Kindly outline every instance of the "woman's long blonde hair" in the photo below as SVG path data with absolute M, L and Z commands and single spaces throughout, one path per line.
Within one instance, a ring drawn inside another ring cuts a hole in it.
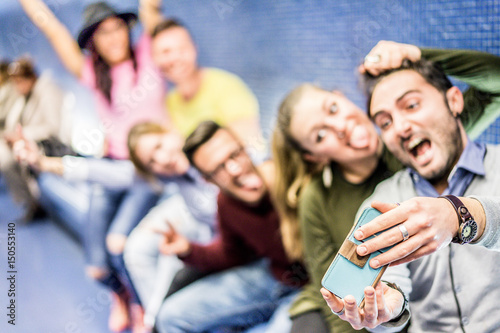
M 304 159 L 304 153 L 307 153 L 294 138 L 290 135 L 290 124 L 296 106 L 302 98 L 305 92 L 314 89 L 321 89 L 311 84 L 305 83 L 292 90 L 285 98 L 280 105 L 274 130 L 272 140 L 272 151 L 276 172 L 273 194 L 274 204 L 280 215 L 281 222 L 280 226 L 282 239 L 286 253 L 291 260 L 303 260 L 303 245 L 298 216 L 298 201 L 302 190 L 310 180 L 312 175 L 320 171 L 324 165 L 315 164 Z

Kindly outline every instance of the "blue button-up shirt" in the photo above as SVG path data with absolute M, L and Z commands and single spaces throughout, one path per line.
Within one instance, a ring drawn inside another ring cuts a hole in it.
M 170 177 L 163 177 L 159 179 L 167 185 L 175 184 L 178 189 L 178 193 L 182 196 L 191 215 L 198 221 L 211 226 L 214 230 L 216 222 L 218 187 L 206 181 L 194 167 L 190 167 L 186 174 L 180 176 Z
M 470 184 L 476 174 L 484 177 L 485 173 L 483 161 L 486 151 L 486 146 L 482 143 L 473 142 L 469 140 L 458 162 L 448 177 L 448 186 L 441 195 L 453 194 L 451 195 L 461 196 Z M 432 185 L 430 182 L 425 179 L 412 169 L 408 169 L 416 190 L 419 196 L 436 197 L 440 195 Z

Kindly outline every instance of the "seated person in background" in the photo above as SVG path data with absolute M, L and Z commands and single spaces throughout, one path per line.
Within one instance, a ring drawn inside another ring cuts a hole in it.
M 216 186 L 205 181 L 196 169 L 191 167 L 182 150 L 184 140 L 178 133 L 153 123 L 143 123 L 135 126 L 130 130 L 128 142 L 130 157 L 136 168 L 147 177 L 154 177 L 169 186 L 175 183 L 178 192 L 152 209 L 133 231 L 129 236 L 124 253 L 125 264 L 134 285 L 145 310 L 144 320 L 147 327 L 153 327 L 156 315 L 163 300 L 177 271 L 184 266 L 183 262 L 173 255 L 159 255 L 159 246 L 163 231 L 168 230 L 168 222 L 181 234 L 191 241 L 199 243 L 206 243 L 211 240 L 215 231 L 216 197 L 218 190 Z
M 159 312 L 156 325 L 160 332 L 204 332 L 218 327 L 251 326 L 270 320 L 266 332 L 289 332 L 288 314 L 284 311 L 301 286 L 308 280 L 302 265 L 289 261 L 286 256 L 279 233 L 279 218 L 271 203 L 267 187 L 272 174 L 272 165 L 265 163 L 258 169 L 254 166 L 241 143 L 232 132 L 208 120 L 200 124 L 185 142 L 184 150 L 191 163 L 211 182 L 221 189 L 218 200 L 218 230 L 220 234 L 216 240 L 207 245 L 194 244 L 171 228 L 166 232 L 160 250 L 165 254 L 175 254 L 187 264 L 206 272 L 214 272 L 181 289 L 166 299 Z
M 13 154 L 11 145 L 17 140 L 18 127 L 22 127 L 23 136 L 37 142 L 51 138 L 58 140 L 61 129 L 61 121 L 65 94 L 53 81 L 49 74 L 45 73 L 39 76 L 29 58 L 21 58 L 9 64 L 8 73 L 11 81 L 19 97 L 7 112 L 3 132 L 3 137 L 0 141 L 0 171 L 15 201 L 22 204 L 26 209 L 25 220 L 30 220 L 37 207 L 37 196 L 35 182 L 29 174 L 28 170 L 18 164 Z
M 153 31 L 152 51 L 154 60 L 164 77 L 176 87 L 169 93 L 166 104 L 174 127 L 185 137 L 203 120 L 214 120 L 233 129 L 245 144 L 245 148 L 257 159 L 262 159 L 265 152 L 265 146 L 262 140 L 259 123 L 258 102 L 253 93 L 241 79 L 235 75 L 222 70 L 213 68 L 200 68 L 197 63 L 197 51 L 190 33 L 182 24 L 175 20 L 167 19 L 159 23 Z M 144 268 L 147 263 L 151 270 L 154 265 L 152 258 L 156 258 L 158 251 L 155 240 L 159 237 L 149 228 L 143 228 L 141 223 L 138 231 L 131 234 L 135 240 L 127 242 L 129 267 L 132 277 L 149 275 L 152 279 L 151 271 L 145 272 Z M 145 319 L 148 325 L 152 325 L 156 313 L 172 277 L 166 270 L 160 269 L 157 274 L 156 287 L 151 283 L 144 283 L 140 285 L 149 288 L 149 292 L 143 291 L 142 299 L 147 296 L 148 307 Z M 180 196 L 174 195 L 172 199 L 168 198 L 162 201 L 144 221 L 146 225 L 155 225 L 166 226 L 160 217 L 164 215 L 172 217 L 172 209 L 179 205 Z M 151 242 L 143 241 L 149 237 L 153 238 Z M 168 259 L 161 259 L 162 262 Z
M 338 91 L 330 92 L 306 83 L 296 88 L 285 98 L 280 107 L 273 136 L 273 156 L 276 167 L 276 206 L 281 215 L 281 231 L 287 253 L 293 258 L 303 257 L 312 281 L 304 288 L 291 308 L 293 323 L 292 332 L 335 332 L 339 330 L 352 331 L 352 327 L 332 314 L 319 292 L 322 278 L 351 228 L 359 207 L 368 196 L 372 194 L 377 184 L 403 167 L 394 156 L 384 147 L 375 127 L 364 112 Z M 455 51 L 421 49 L 412 45 L 393 43 L 389 45 L 382 43 L 380 53 L 387 53 L 400 62 L 406 57 L 426 57 L 438 60 L 452 74 L 461 79 L 472 79 L 489 75 L 489 67 L 477 67 L 475 76 L 459 67 Z M 467 115 L 482 114 L 481 110 L 470 110 L 470 106 L 478 106 L 478 103 L 470 103 Z M 397 61 L 384 62 L 388 68 Z M 490 55 L 482 54 L 486 63 Z M 468 124 L 476 118 L 468 117 Z M 390 46 L 390 53 L 385 49 Z M 482 80 L 474 79 L 480 84 Z
M 8 114 L 13 105 L 17 99 L 19 95 L 14 86 L 11 80 L 9 79 L 8 68 L 10 62 L 6 60 L 1 60 L 0 63 L 0 133 L 3 133 L 5 126 L 5 121 Z
M 158 246 L 161 236 L 158 231 L 165 230 L 167 220 L 180 232 L 191 240 L 202 243 L 210 241 L 214 233 L 217 187 L 205 181 L 196 169 L 192 168 L 182 150 L 183 140 L 179 134 L 155 123 L 142 123 L 134 126 L 129 134 L 128 145 L 131 160 L 142 176 L 149 178 L 156 185 L 177 185 L 179 193 L 168 200 L 168 205 L 153 208 L 131 235 L 124 257 L 133 283 L 142 303 L 146 308 L 145 320 L 149 327 L 153 326 L 154 318 L 176 272 L 184 265 L 176 256 L 162 256 L 158 258 Z M 123 163 L 120 170 L 101 167 L 107 160 L 78 157 L 47 157 L 39 152 L 35 143 L 26 140 L 22 151 L 18 151 L 19 158 L 39 173 L 48 172 L 66 176 L 67 180 L 103 184 L 113 188 L 133 186 L 136 174 L 131 162 L 128 168 Z M 109 174 L 94 172 L 99 169 L 110 170 Z
M 498 199 L 492 200 L 487 196 L 500 196 L 500 175 L 497 171 L 500 160 L 500 146 L 486 145 L 470 141 L 459 116 L 464 110 L 464 99 L 459 89 L 453 86 L 439 66 L 424 59 L 417 61 L 404 60 L 400 68 L 387 71 L 376 77 L 367 77 L 369 115 L 381 130 L 382 139 L 388 148 L 408 169 L 399 172 L 389 179 L 378 185 L 373 195 L 365 201 L 360 210 L 366 207 L 374 200 L 382 200 L 394 203 L 405 201 L 402 206 L 395 209 L 406 218 L 416 219 L 428 225 L 436 223 L 461 224 L 457 211 L 447 198 L 437 197 L 443 195 L 451 195 L 452 202 L 459 196 L 474 218 L 483 219 L 484 211 L 499 210 Z M 386 271 L 382 279 L 398 284 L 402 290 L 388 287 L 383 281 L 375 287 L 365 287 L 365 309 L 357 308 L 355 299 L 350 295 L 341 300 L 322 288 L 322 293 L 330 308 L 337 313 L 341 319 L 349 321 L 354 328 L 368 327 L 381 332 L 393 332 L 404 327 L 410 318 L 409 332 L 494 332 L 500 330 L 498 299 L 500 295 L 500 285 L 496 278 L 500 253 L 483 248 L 452 243 L 432 254 L 409 263 L 390 267 Z M 453 236 L 457 236 L 455 241 L 461 243 L 479 240 L 480 231 L 467 234 L 433 234 L 434 238 L 443 239 L 446 245 Z M 406 222 L 391 230 L 391 238 L 410 242 L 411 237 Z M 479 52 L 471 52 L 476 55 L 468 60 L 484 65 Z M 384 212 L 396 205 L 380 204 L 372 205 Z M 370 265 L 377 266 L 373 259 Z M 408 307 L 405 297 L 409 299 Z
M 162 18 L 160 0 L 139 0 L 139 17 L 133 12 L 117 11 L 105 1 L 92 1 L 86 5 L 83 13 L 82 26 L 76 39 L 43 0 L 18 0 L 27 16 L 40 30 L 47 39 L 65 68 L 84 86 L 90 90 L 100 124 L 98 132 L 105 140 L 104 154 L 108 159 L 97 172 L 101 173 L 116 172 L 128 167 L 127 135 L 131 127 L 137 123 L 147 121 L 167 123 L 168 119 L 164 105 L 165 87 L 151 57 L 151 34 L 154 27 Z M 125 270 L 122 254 L 128 235 L 160 197 L 146 183 L 137 181 L 131 188 L 111 189 L 102 184 L 78 184 L 73 187 L 59 180 L 43 183 L 45 192 L 54 206 L 60 207 L 66 216 L 74 216 L 65 220 L 70 227 L 79 231 L 84 241 L 96 244 L 87 263 L 86 274 L 105 285 L 112 291 L 113 299 L 108 325 L 111 331 L 121 331 L 142 322 L 141 310 Z M 85 206 L 71 199 L 82 191 L 80 185 L 89 193 Z M 144 28 L 136 42 L 131 37 L 137 17 Z M 120 275 L 120 279 L 109 280 L 113 273 Z M 65 190 L 63 197 L 58 194 Z
M 265 152 L 266 146 L 263 140 L 259 123 L 259 108 L 257 99 L 247 85 L 237 76 L 221 69 L 213 68 L 200 68 L 197 62 L 197 50 L 190 32 L 182 23 L 173 19 L 163 21 L 157 25 L 153 32 L 152 50 L 154 61 L 167 81 L 171 82 L 176 86 L 167 94 L 167 108 L 173 124 L 185 137 L 193 131 L 200 122 L 207 120 L 212 120 L 231 129 L 242 141 L 251 156 L 262 159 Z

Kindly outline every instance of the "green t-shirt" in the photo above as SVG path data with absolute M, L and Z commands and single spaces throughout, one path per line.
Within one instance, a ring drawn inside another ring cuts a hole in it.
M 365 182 L 358 184 L 353 184 L 344 179 L 339 169 L 332 165 L 332 182 L 330 187 L 325 187 L 321 175 L 316 175 L 305 189 L 301 196 L 298 210 L 304 244 L 305 262 L 309 272 L 311 280 L 298 297 L 292 306 L 290 312 L 292 317 L 309 311 L 320 310 L 330 327 L 331 332 L 354 332 L 355 330 L 346 322 L 333 315 L 320 293 L 321 280 L 327 269 L 351 228 L 357 211 L 362 202 L 373 193 L 375 186 L 383 180 L 389 177 L 396 171 L 401 169 L 401 164 L 385 150 L 383 155 L 374 173 Z

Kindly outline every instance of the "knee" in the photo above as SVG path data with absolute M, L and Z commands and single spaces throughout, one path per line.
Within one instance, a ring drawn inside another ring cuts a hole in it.
M 106 245 L 109 252 L 114 255 L 120 255 L 123 253 L 127 239 L 127 236 L 120 234 L 109 234 L 106 238 Z
M 176 321 L 177 313 L 178 313 L 176 307 L 171 307 L 169 301 L 165 301 L 161 307 L 159 312 L 158 312 L 155 326 L 158 330 L 158 332 L 162 333 L 166 333 L 174 331 L 178 331 L 178 327 L 173 323 Z
M 93 279 L 98 280 L 102 280 L 107 276 L 108 272 L 108 270 L 104 268 L 93 266 L 87 266 L 85 270 L 86 271 L 86 275 Z

